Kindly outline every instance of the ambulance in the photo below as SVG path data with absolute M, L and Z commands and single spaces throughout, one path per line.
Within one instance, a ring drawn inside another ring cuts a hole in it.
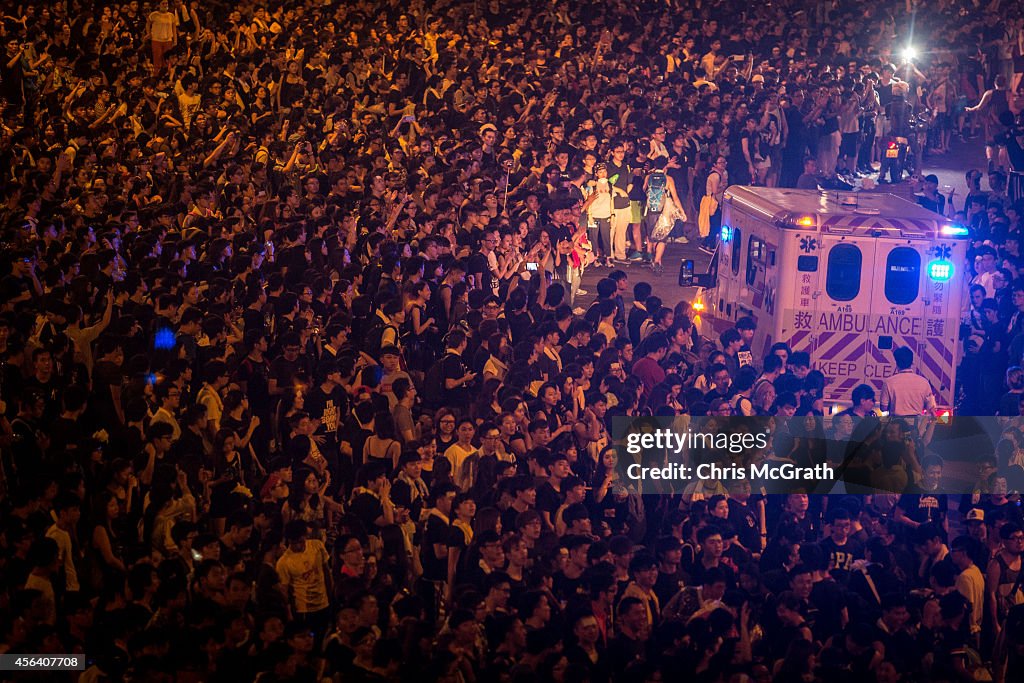
M 694 306 L 699 330 L 712 339 L 747 315 L 758 325 L 751 349 L 755 359 L 764 357 L 775 342 L 784 342 L 794 351 L 808 351 L 814 367 L 827 377 L 826 403 L 834 408 L 849 404 L 852 389 L 863 382 L 880 390 L 884 380 L 896 372 L 892 350 L 906 345 L 915 352 L 914 368 L 932 384 L 939 406 L 951 410 L 955 396 L 955 370 L 959 360 L 959 324 L 965 295 L 965 273 L 968 230 L 903 198 L 884 193 L 823 191 L 733 186 L 725 192 L 720 240 L 708 274 L 700 277 Z

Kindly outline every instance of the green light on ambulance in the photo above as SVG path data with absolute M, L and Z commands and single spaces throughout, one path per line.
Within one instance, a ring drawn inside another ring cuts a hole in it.
M 936 260 L 928 263 L 928 274 L 931 280 L 938 282 L 946 282 L 953 278 L 954 271 L 954 267 L 952 262 L 945 260 Z

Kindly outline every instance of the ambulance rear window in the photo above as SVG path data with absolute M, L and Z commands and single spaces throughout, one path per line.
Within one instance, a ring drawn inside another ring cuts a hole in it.
M 763 287 L 765 254 L 765 242 L 761 239 L 753 235 L 748 238 L 748 248 L 746 274 L 746 284 L 757 287 L 759 290 Z
M 731 267 L 733 275 L 738 275 L 740 269 L 740 265 L 742 238 L 742 232 L 740 228 L 734 228 L 733 231 L 731 253 Z
M 826 285 L 826 293 L 833 301 L 849 301 L 855 299 L 859 293 L 860 289 L 862 262 L 863 258 L 860 250 L 856 245 L 843 243 L 835 246 L 829 251 L 827 262 Z
M 802 255 L 798 257 L 798 262 L 797 264 L 799 272 L 816 272 L 818 269 L 818 256 Z
M 916 249 L 909 247 L 898 247 L 891 250 L 887 256 L 884 291 L 886 299 L 894 304 L 905 305 L 914 301 L 918 297 L 920 281 L 921 257 Z

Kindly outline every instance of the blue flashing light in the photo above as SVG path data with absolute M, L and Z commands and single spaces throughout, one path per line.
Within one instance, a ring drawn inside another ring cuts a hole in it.
M 170 328 L 162 328 L 156 331 L 154 339 L 154 350 L 171 350 L 175 347 L 176 339 L 174 331 Z
M 940 282 L 946 282 L 952 279 L 954 272 L 954 266 L 952 262 L 945 260 L 936 260 L 928 263 L 928 275 L 933 281 Z
M 722 242 L 728 242 L 732 239 L 733 230 L 730 226 L 722 225 L 720 233 L 720 237 Z
M 969 230 L 965 227 L 959 225 L 949 224 L 945 224 L 940 231 L 942 236 L 957 237 L 965 237 L 969 235 Z

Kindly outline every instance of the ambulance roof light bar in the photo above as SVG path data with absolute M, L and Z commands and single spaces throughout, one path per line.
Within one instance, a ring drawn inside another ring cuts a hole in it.
M 929 237 L 923 232 L 914 230 L 900 229 L 900 233 L 902 237 L 923 239 Z
M 833 234 L 846 235 L 851 234 L 855 231 L 853 229 L 847 226 L 833 224 L 824 227 L 823 231 Z
M 945 237 L 965 237 L 969 236 L 969 229 L 963 226 L 952 224 L 944 224 L 940 230 L 940 234 Z
M 818 225 L 816 216 L 809 214 L 805 214 L 783 213 L 782 215 L 776 215 L 775 221 L 777 226 L 784 229 L 805 228 L 815 229 Z

